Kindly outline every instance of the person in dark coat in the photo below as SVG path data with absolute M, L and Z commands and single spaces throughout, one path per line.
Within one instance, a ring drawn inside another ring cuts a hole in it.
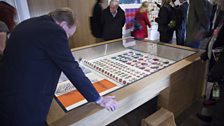
M 180 45 L 184 45 L 185 39 L 186 27 L 187 17 L 187 13 L 189 5 L 187 1 L 188 0 L 179 0 L 181 4 L 178 8 L 179 9 L 180 9 L 182 16 L 181 16 L 182 18 L 180 27 L 176 30 L 176 36 L 177 44 Z
M 91 32 L 93 36 L 97 38 L 101 38 L 102 36 L 102 29 L 101 18 L 103 9 L 102 4 L 103 0 L 97 0 L 97 1 L 94 6 L 92 16 L 90 20 L 91 20 Z
M 117 0 L 111 0 L 110 3 L 110 4 L 107 8 L 103 10 L 102 17 L 101 21 L 102 21 L 103 28 L 102 37 L 105 40 L 110 40 L 115 39 L 122 38 L 122 27 L 124 26 L 125 22 L 125 14 L 123 10 L 119 7 L 119 4 Z
M 169 27 L 168 25 L 171 19 L 172 13 L 172 11 L 173 7 L 171 6 L 172 0 L 165 0 L 161 7 L 160 8 L 158 16 L 155 20 L 158 24 L 158 30 L 160 34 L 160 41 L 163 42 L 170 43 L 172 41 L 173 35 L 174 30 L 170 28 Z
M 224 21 L 222 17 L 220 18 L 216 17 L 219 19 L 214 18 L 216 23 L 213 25 L 213 29 L 214 28 L 212 37 L 208 44 L 206 49 L 206 53 L 205 53 L 201 56 L 202 60 L 209 60 L 208 75 L 208 79 L 207 81 L 211 83 L 215 83 L 219 85 L 218 100 L 213 98 L 213 95 L 212 95 L 207 96 L 205 100 L 203 102 L 203 107 L 207 109 L 212 108 L 212 112 L 208 114 L 200 113 L 196 115 L 202 120 L 211 122 L 210 126 L 220 126 L 224 125 L 224 119 L 223 121 L 224 112 L 223 108 L 224 104 L 224 82 L 223 84 L 224 76 L 224 49 Z M 220 10 L 216 10 L 218 15 L 220 11 L 224 11 L 224 0 L 217 0 L 217 5 Z M 213 90 L 210 90 L 208 87 L 206 90 L 207 92 L 211 92 L 211 94 L 213 94 Z M 216 50 L 217 52 L 215 53 L 212 51 Z M 209 107 L 205 107 L 209 105 L 209 106 Z M 214 106 L 210 107 L 212 105 Z M 211 116 L 208 115 L 211 114 Z
M 6 24 L 0 20 L 0 62 L 3 55 L 3 52 L 5 48 L 7 38 L 7 34 L 9 31 L 9 30 Z
M 63 71 L 72 83 L 89 102 L 94 102 L 110 110 L 114 110 L 116 106 L 116 102 L 112 96 L 101 97 L 95 89 L 88 78 L 85 75 L 74 58 L 69 47 L 68 38 L 72 36 L 76 29 L 76 21 L 73 16 L 72 10 L 67 8 L 62 8 L 51 12 L 47 15 L 33 18 L 24 21 L 15 27 L 9 38 L 0 68 L 0 126 L 44 126 L 48 113 L 61 72 Z
M 219 57 L 219 60 L 215 62 L 209 72 L 209 76 L 210 80 L 213 80 L 214 82 L 218 82 L 220 93 L 219 99 L 214 106 L 212 110 L 213 110 L 211 116 L 212 121 L 210 126 L 223 126 L 224 124 L 223 115 L 224 117 L 224 108 L 223 110 L 224 102 L 224 68 L 224 51 L 223 49 Z M 215 43 L 214 42 L 214 46 L 218 47 L 222 47 L 220 48 L 224 49 L 224 25 L 222 25 L 222 27 L 219 32 L 218 36 Z M 224 5 L 224 0 L 223 0 L 223 4 L 221 5 Z M 224 6 L 223 9 L 224 11 Z

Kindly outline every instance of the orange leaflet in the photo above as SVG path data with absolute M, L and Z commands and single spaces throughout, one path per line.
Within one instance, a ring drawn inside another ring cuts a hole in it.
M 79 102 L 83 100 L 84 100 L 84 98 L 77 90 L 73 90 L 73 91 L 67 93 L 59 96 L 57 97 L 61 103 L 62 103 L 64 107 L 67 107 L 74 104 Z M 112 88 L 116 86 L 115 84 L 105 79 L 102 80 L 97 82 L 93 84 L 93 85 L 99 93 L 100 93 L 107 90 Z

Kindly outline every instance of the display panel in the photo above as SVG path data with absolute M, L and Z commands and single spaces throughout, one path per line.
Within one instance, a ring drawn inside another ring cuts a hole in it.
M 174 63 L 174 61 L 156 56 L 136 51 L 128 49 L 124 51 L 110 55 L 103 57 L 95 59 L 89 61 L 85 60 L 84 63 L 91 68 L 96 71 L 107 76 L 109 78 L 123 85 L 130 84 L 147 76 Z

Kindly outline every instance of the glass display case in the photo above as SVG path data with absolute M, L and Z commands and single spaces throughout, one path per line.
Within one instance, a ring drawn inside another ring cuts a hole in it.
M 74 57 L 78 58 L 80 66 L 88 78 L 90 79 L 94 86 L 101 95 L 105 95 L 113 91 L 133 83 L 161 70 L 197 52 L 194 51 L 186 50 L 151 42 L 137 41 L 131 38 L 125 40 L 113 43 L 104 44 L 96 47 L 81 50 L 73 52 Z M 61 104 L 65 111 L 69 111 L 87 102 L 84 98 L 63 74 L 61 77 L 55 93 L 56 97 Z M 80 52 L 89 52 L 84 55 Z
M 87 102 L 70 82 L 65 75 L 61 75 L 55 94 L 56 97 L 52 104 L 52 106 L 48 116 L 48 124 L 58 125 L 64 123 L 78 125 L 88 125 L 88 122 L 95 118 L 102 117 L 100 123 L 94 123 L 90 125 L 106 125 L 149 100 L 159 94 L 159 93 L 170 85 L 170 76 L 176 72 L 193 63 L 199 60 L 199 51 L 190 48 L 167 44 L 147 41 L 140 41 L 129 38 L 127 39 L 117 40 L 109 42 L 101 43 L 80 48 L 72 49 L 72 52 L 75 58 L 79 63 L 85 74 L 90 79 L 94 86 L 101 95 L 115 95 L 121 107 L 117 112 L 107 113 L 106 110 L 99 112 L 102 108 L 97 107 L 97 105 Z M 77 113 L 83 112 L 84 110 L 83 116 L 76 117 Z M 54 115 L 55 111 L 59 111 L 62 114 Z M 85 111 L 91 109 L 89 113 Z M 75 117 L 69 121 L 68 121 L 71 117 Z M 138 100 L 137 104 L 135 100 Z M 126 106 L 128 102 L 129 106 Z M 110 117 L 114 116 L 113 119 Z M 133 97 L 138 97 L 134 99 Z M 110 115 L 105 115 L 106 113 Z

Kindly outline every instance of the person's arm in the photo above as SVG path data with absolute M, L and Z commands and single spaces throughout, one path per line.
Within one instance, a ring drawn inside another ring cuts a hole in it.
M 3 52 L 5 48 L 7 37 L 7 33 L 5 32 L 0 32 L 0 55 L 3 55 Z
M 147 27 L 151 27 L 151 24 L 148 18 L 148 13 L 146 11 L 143 16 L 144 21 L 146 24 L 147 25 L 149 26 Z
M 158 8 L 161 8 L 161 5 L 156 2 L 154 2 Z
M 47 37 L 51 38 L 53 38 L 47 41 L 45 46 L 45 50 L 50 59 L 61 69 L 72 83 L 80 92 L 89 102 L 97 101 L 95 100 L 99 99 L 99 95 L 91 83 L 89 79 L 85 76 L 79 65 L 77 61 L 76 62 L 69 48 L 68 41 L 67 36 L 66 38 L 65 32 L 64 34 L 62 30 L 60 31 L 55 31 Z
M 78 90 L 86 99 L 87 101 L 91 102 L 95 102 L 103 107 L 104 107 L 109 110 L 115 110 L 116 106 L 116 101 L 112 98 L 108 96 L 104 97 L 100 97 L 99 93 L 95 89 L 90 81 L 85 75 L 79 65 L 77 61 L 76 62 L 71 52 L 69 47 L 68 40 L 65 33 L 62 30 L 58 31 L 60 30 L 56 31 L 53 31 L 52 34 L 49 34 L 48 38 L 50 38 L 50 41 L 45 42 L 44 47 L 47 54 L 52 61 L 53 62 L 60 68 L 72 83 Z

